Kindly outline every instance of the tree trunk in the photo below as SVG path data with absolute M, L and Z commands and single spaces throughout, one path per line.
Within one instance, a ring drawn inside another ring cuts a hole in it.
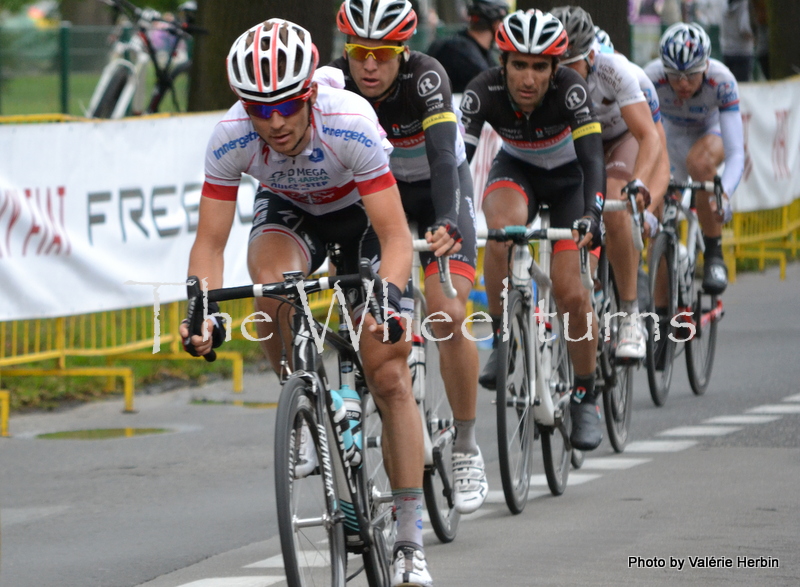
M 594 23 L 608 33 L 614 44 L 615 49 L 630 58 L 630 26 L 628 22 L 628 0 L 572 0 L 553 4 L 557 5 L 571 5 L 583 7 L 591 16 Z M 543 8 L 542 4 L 536 0 L 518 0 L 517 9 Z M 789 3 L 797 0 L 782 0 Z
M 208 34 L 196 36 L 194 45 L 189 104 L 189 111 L 200 111 L 226 109 L 234 102 L 235 96 L 228 85 L 225 62 L 229 50 L 236 38 L 252 26 L 270 18 L 283 18 L 301 25 L 309 31 L 320 54 L 320 64 L 327 64 L 332 56 L 333 34 L 335 23 L 335 12 L 340 3 L 329 0 L 198 0 L 198 25 L 208 30 Z
M 800 37 L 797 33 L 796 27 L 791 24 L 800 22 L 800 3 L 796 0 L 768 0 L 768 9 L 770 78 L 777 80 L 800 73 Z

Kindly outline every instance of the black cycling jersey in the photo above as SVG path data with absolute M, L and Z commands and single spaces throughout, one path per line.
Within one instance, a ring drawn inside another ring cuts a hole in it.
M 590 215 L 599 222 L 605 197 L 605 169 L 600 124 L 593 108 L 586 83 L 578 73 L 566 67 L 559 67 L 550 88 L 539 105 L 529 114 L 525 114 L 516 107 L 507 91 L 501 66 L 486 71 L 469 83 L 461 104 L 462 120 L 466 128 L 465 139 L 468 159 L 473 157 L 485 121 L 490 124 L 503 140 L 503 150 L 514 158 L 544 170 L 554 169 L 577 159 L 584 174 L 584 215 Z
M 461 189 L 457 167 L 465 158 L 463 143 L 458 131 L 458 124 L 452 103 L 452 96 L 447 75 L 439 62 L 424 54 L 412 51 L 401 65 L 397 80 L 387 96 L 379 101 L 371 101 L 394 149 L 390 161 L 391 169 L 402 191 L 402 184 L 431 179 L 431 197 L 438 221 L 458 228 Z M 357 86 L 350 74 L 348 60 L 340 56 L 331 65 L 344 71 L 346 89 L 360 94 Z
M 484 48 L 474 39 L 468 33 L 467 29 L 463 29 L 453 36 L 447 39 L 440 39 L 431 44 L 427 52 L 431 56 L 438 60 L 442 64 L 450 79 L 453 93 L 463 93 L 468 83 L 475 77 L 484 71 L 497 65 L 497 60 L 490 50 Z

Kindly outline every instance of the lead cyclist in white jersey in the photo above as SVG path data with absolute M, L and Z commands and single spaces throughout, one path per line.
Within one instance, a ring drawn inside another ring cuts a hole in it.
M 725 167 L 722 175 L 723 209 L 718 211 L 712 194 L 704 191 L 697 192 L 696 200 L 698 215 L 705 241 L 703 289 L 708 293 L 721 294 L 727 286 L 727 269 L 722 258 L 721 239 L 722 225 L 733 217 L 729 200 L 741 179 L 744 167 L 744 147 L 743 128 L 739 105 L 738 84 L 729 69 L 719 61 L 710 58 L 711 42 L 705 31 L 697 24 L 677 23 L 666 30 L 661 39 L 661 59 L 653 61 L 645 67 L 645 71 L 653 82 L 658 93 L 667 139 L 673 177 L 678 181 L 684 181 L 690 176 L 695 181 L 711 181 L 717 173 L 717 169 L 724 161 Z
M 364 324 L 370 335 L 360 337 L 361 354 L 365 375 L 382 417 L 385 459 L 393 493 L 421 493 L 424 466 L 421 424 L 412 390 L 407 358 L 410 351 L 399 317 L 401 292 L 411 275 L 411 235 L 405 222 L 399 193 L 388 163 L 391 148 L 371 106 L 363 99 L 347 91 L 321 86 L 311 80 L 319 58 L 308 31 L 288 21 L 272 19 L 251 28 L 234 42 L 227 59 L 228 81 L 239 99 L 216 127 L 209 143 L 196 238 L 190 254 L 189 274 L 207 279 L 209 289 L 222 287 L 223 254 L 236 212 L 236 196 L 243 172 L 260 181 L 248 250 L 248 267 L 254 283 L 281 282 L 285 271 L 300 271 L 306 276 L 323 264 L 327 244 L 340 244 L 342 252 L 341 274 L 358 272 L 359 257 L 368 257 L 379 265 L 379 276 L 386 279 L 390 316 L 381 328 L 368 313 Z M 280 367 L 281 341 L 291 340 L 287 315 L 277 315 L 278 302 L 258 297 L 255 308 L 269 315 L 274 322 L 256 322 L 263 349 L 277 372 Z M 223 341 L 224 329 L 213 318 L 203 326 L 213 335 L 189 337 L 186 325 L 180 327 L 187 351 L 203 356 Z M 408 540 L 421 521 L 421 510 L 404 514 L 411 519 L 398 523 L 396 540 Z M 209 313 L 219 312 L 217 306 L 209 302 Z M 267 337 L 276 333 L 276 322 L 284 335 Z M 384 334 L 395 344 L 383 344 Z
M 637 78 L 627 59 L 621 55 L 600 52 L 591 16 L 579 6 L 564 6 L 551 9 L 551 13 L 562 21 L 569 37 L 569 46 L 559 62 L 576 71 L 586 80 L 594 107 L 601 125 L 607 183 L 606 198 L 627 199 L 627 189 L 638 188 L 638 205 L 642 211 L 650 204 L 650 188 L 655 193 L 662 193 L 666 190 L 669 174 L 661 136 L 654 121 L 654 115 Z M 637 292 L 637 273 L 640 255 L 633 243 L 629 214 L 625 212 L 604 213 L 606 228 L 606 250 L 613 269 L 620 297 L 620 310 L 625 313 L 620 325 L 620 338 L 616 353 L 617 358 L 641 361 L 645 356 L 645 330 L 638 305 Z

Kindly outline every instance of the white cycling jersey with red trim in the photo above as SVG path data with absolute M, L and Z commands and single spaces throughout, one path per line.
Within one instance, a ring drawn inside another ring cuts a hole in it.
M 602 128 L 602 141 L 614 140 L 629 129 L 622 117 L 621 108 L 641 102 L 645 102 L 645 98 L 635 74 L 627 59 L 621 54 L 609 54 L 596 51 L 592 70 L 588 76 L 587 82 L 596 113 Z
M 311 139 L 303 152 L 294 157 L 282 155 L 270 149 L 258 134 L 240 102 L 236 103 L 216 126 L 206 150 L 204 196 L 222 200 L 235 201 L 242 173 L 246 173 L 259 181 L 261 190 L 267 190 L 291 201 L 301 209 L 313 215 L 326 214 L 354 204 L 360 197 L 381 191 L 396 183 L 389 167 L 389 156 L 392 149 L 372 107 L 362 98 L 348 91 L 319 85 L 317 99 L 312 109 Z

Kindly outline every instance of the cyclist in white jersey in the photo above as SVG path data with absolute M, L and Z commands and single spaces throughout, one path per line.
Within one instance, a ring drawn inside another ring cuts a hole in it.
M 648 64 L 645 71 L 654 84 L 658 94 L 667 137 L 672 174 L 677 181 L 685 181 L 689 176 L 696 181 L 710 181 L 717 173 L 717 169 L 724 161 L 725 167 L 722 174 L 723 210 L 718 210 L 710 192 L 697 192 L 697 211 L 705 241 L 703 289 L 708 293 L 721 294 L 727 286 L 727 269 L 722 258 L 721 239 L 722 225 L 733 217 L 729 200 L 741 179 L 744 167 L 744 144 L 742 120 L 739 108 L 738 85 L 732 73 L 720 62 L 710 58 L 711 42 L 705 31 L 697 24 L 677 23 L 666 30 L 661 40 L 661 58 Z
M 552 8 L 551 13 L 563 22 L 569 39 L 569 45 L 560 62 L 578 72 L 587 82 L 596 113 L 601 124 L 607 182 L 606 194 L 608 198 L 627 199 L 628 189 L 638 188 L 637 202 L 641 211 L 650 204 L 650 188 L 663 193 L 667 186 L 668 170 L 664 164 L 666 157 L 662 156 L 662 143 L 649 106 L 635 74 L 625 56 L 599 52 L 591 16 L 582 8 L 574 6 Z M 607 255 L 612 265 L 620 297 L 620 310 L 625 313 L 620 326 L 620 340 L 615 353 L 618 358 L 641 361 L 645 356 L 645 328 L 639 312 L 637 293 L 637 274 L 640 255 L 633 243 L 630 218 L 627 212 L 605 213 Z
M 319 58 L 307 30 L 281 19 L 272 19 L 251 28 L 234 42 L 227 60 L 228 81 L 240 100 L 215 128 L 207 149 L 205 182 L 202 193 L 196 239 L 191 251 L 189 273 L 208 280 L 208 288 L 222 287 L 223 253 L 236 211 L 237 188 L 243 172 L 252 175 L 261 183 L 248 250 L 248 266 L 254 283 L 280 282 L 284 271 L 313 272 L 324 260 L 328 244 L 341 245 L 343 262 L 337 269 L 341 274 L 357 272 L 359 257 L 367 257 L 379 262 L 379 275 L 388 282 L 389 317 L 380 329 L 369 314 L 364 321 L 369 334 L 360 340 L 362 360 L 367 381 L 382 415 L 386 466 L 393 490 L 421 491 L 424 464 L 421 425 L 412 389 L 407 359 L 410 349 L 399 318 L 401 293 L 411 273 L 411 236 L 403 217 L 402 203 L 387 159 L 390 147 L 369 103 L 350 92 L 321 86 L 311 80 Z M 287 315 L 277 315 L 277 303 L 258 297 L 257 308 L 279 323 L 284 336 L 265 339 L 276 331 L 275 323 L 257 322 L 259 336 L 274 369 L 280 369 L 281 340 L 291 340 Z M 180 328 L 188 352 L 203 355 L 222 342 L 224 330 L 214 317 L 204 323 L 211 337 L 189 336 L 185 323 Z M 396 540 L 408 540 L 400 526 Z M 395 344 L 383 344 L 384 334 Z M 209 313 L 219 311 L 209 303 Z

